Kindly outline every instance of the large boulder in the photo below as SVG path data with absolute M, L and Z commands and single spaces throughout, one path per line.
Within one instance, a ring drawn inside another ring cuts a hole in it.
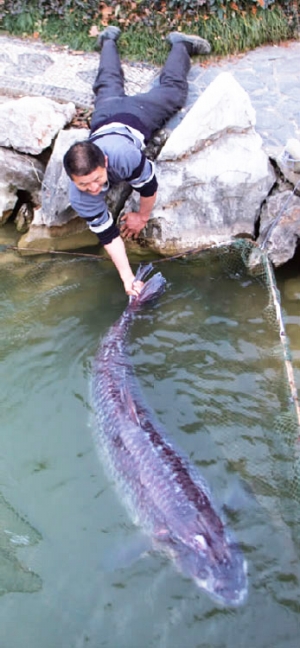
M 45 97 L 24 97 L 17 99 L 13 99 L 0 105 L 0 146 L 11 148 L 16 150 L 34 155 L 38 155 L 45 149 L 50 146 L 55 137 L 62 128 L 71 121 L 76 112 L 75 104 L 71 102 L 62 104 Z
M 151 247 L 165 254 L 196 248 L 200 249 L 239 236 L 253 237 L 262 204 L 268 195 L 276 179 L 274 170 L 262 147 L 262 140 L 255 130 L 255 113 L 247 94 L 230 73 L 221 73 L 204 92 L 171 135 L 159 156 L 156 165 L 159 190 L 156 204 L 145 232 L 145 237 Z M 127 211 L 137 210 L 136 195 L 133 195 L 126 206 Z

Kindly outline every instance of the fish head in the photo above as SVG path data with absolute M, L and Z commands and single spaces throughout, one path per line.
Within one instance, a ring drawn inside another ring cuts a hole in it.
M 224 534 L 212 542 L 212 537 L 198 532 L 187 542 L 177 545 L 173 558 L 179 570 L 184 574 L 192 578 L 199 587 L 209 593 L 212 598 L 220 604 L 232 607 L 238 606 L 245 602 L 248 588 L 247 581 L 247 564 L 238 545 Z

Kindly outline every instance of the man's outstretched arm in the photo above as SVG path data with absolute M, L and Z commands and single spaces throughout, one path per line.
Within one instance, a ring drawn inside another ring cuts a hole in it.
M 118 236 L 109 243 L 104 245 L 104 247 L 114 264 L 123 282 L 125 291 L 127 295 L 138 295 L 140 292 L 144 284 L 140 281 L 135 281 L 135 277 L 131 269 L 128 259 L 124 243 L 121 237 Z

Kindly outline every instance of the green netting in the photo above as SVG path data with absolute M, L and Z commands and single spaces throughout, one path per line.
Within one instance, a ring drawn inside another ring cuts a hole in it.
M 272 265 L 267 255 L 264 251 L 248 242 L 242 244 L 242 258 L 248 271 L 262 281 L 268 292 L 269 302 L 265 309 L 265 314 L 271 325 L 277 333 L 280 344 L 278 350 L 278 355 L 284 367 L 282 387 L 285 405 L 275 421 L 274 432 L 282 436 L 290 449 L 293 465 L 292 473 L 287 477 L 288 483 L 288 491 L 295 500 L 300 501 L 300 419 L 300 408 L 291 355 L 282 312 L 280 294 L 277 288 Z

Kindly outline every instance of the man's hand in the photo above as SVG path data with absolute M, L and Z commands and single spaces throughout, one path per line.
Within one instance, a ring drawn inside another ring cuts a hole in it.
M 129 212 L 123 216 L 120 222 L 121 224 L 120 231 L 123 238 L 137 238 L 140 232 L 145 225 L 148 219 L 146 219 L 138 212 Z
M 148 197 L 140 196 L 140 203 L 138 212 L 129 212 L 122 217 L 120 222 L 121 226 L 120 228 L 120 232 L 123 238 L 137 238 L 142 229 L 144 228 L 147 223 L 149 218 L 156 199 L 156 193 L 153 195 Z
M 130 281 L 128 282 L 124 282 L 124 286 L 126 294 L 129 296 L 138 296 L 143 288 L 144 284 L 142 281 Z

